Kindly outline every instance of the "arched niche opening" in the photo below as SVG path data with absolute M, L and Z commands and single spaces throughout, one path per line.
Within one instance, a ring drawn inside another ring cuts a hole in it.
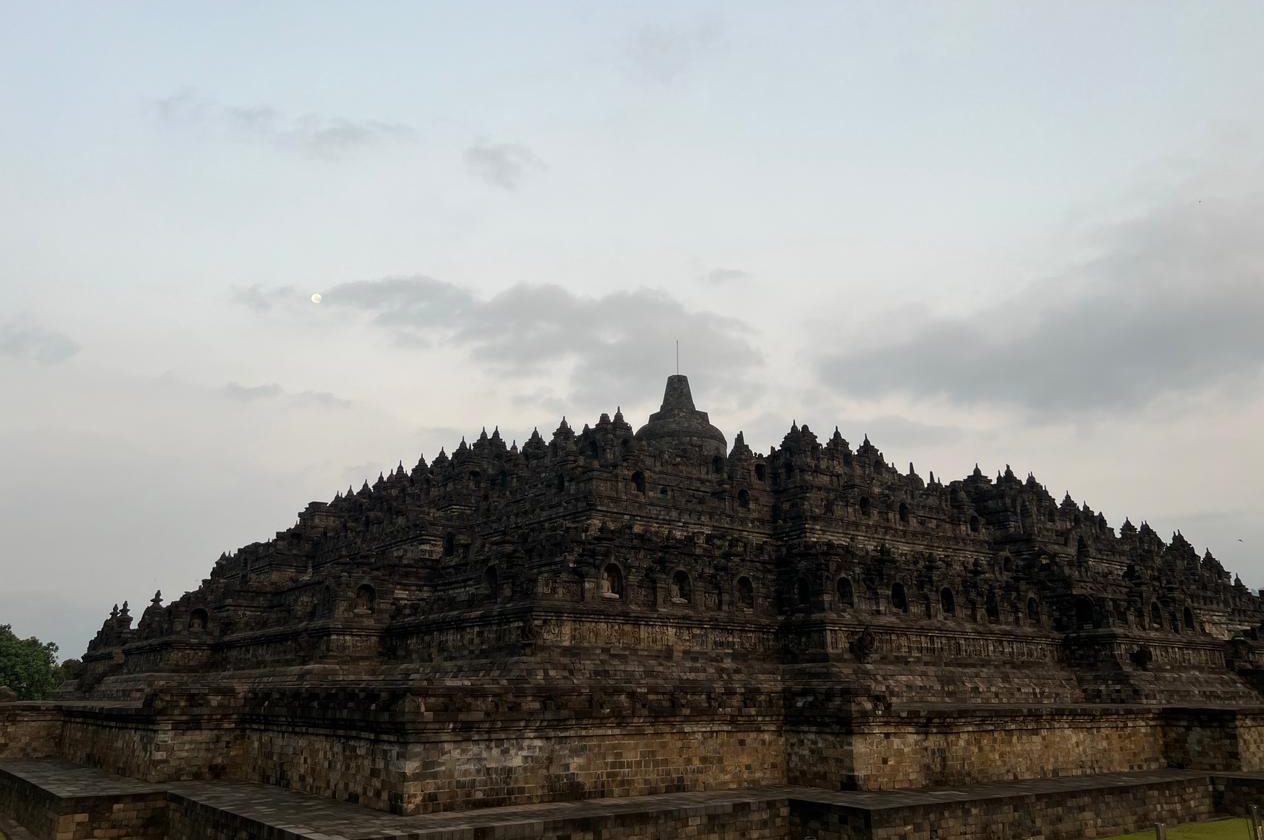
M 890 602 L 893 610 L 901 612 L 908 612 L 908 600 L 904 585 L 898 581 L 892 585 L 890 593 Z
M 764 463 L 756 463 L 754 470 L 756 479 L 761 482 L 766 481 L 766 469 Z
M 870 500 L 867 496 L 859 498 L 858 507 L 860 516 L 868 518 L 871 514 L 872 510 L 872 505 Z
M 602 572 L 601 582 L 603 598 L 618 600 L 624 598 L 624 577 L 621 569 L 617 564 L 611 563 L 605 566 Z
M 795 584 L 795 598 L 796 606 L 803 611 L 810 610 L 812 603 L 812 589 L 810 581 L 805 577 L 799 577 Z
M 744 509 L 748 509 L 750 505 L 750 492 L 743 488 L 738 491 L 737 498 L 738 506 Z
M 362 584 L 356 590 L 353 602 L 353 609 L 355 613 L 370 614 L 375 611 L 376 601 L 376 594 L 374 588 L 368 584 Z
M 901 502 L 898 508 L 898 518 L 901 524 L 908 525 L 910 522 L 910 511 L 909 506 L 905 503 Z
M 1026 602 L 1026 614 L 1028 622 L 1032 624 L 1040 624 L 1040 609 L 1038 601 L 1035 597 L 1029 597 Z
M 646 493 L 646 481 L 644 473 L 640 471 L 635 471 L 632 476 L 632 483 L 635 491 L 641 494 Z
M 497 602 L 500 594 L 499 587 L 499 577 L 498 572 L 495 566 L 489 566 L 485 571 L 483 578 L 483 584 L 484 596 L 487 601 L 493 603 Z
M 855 607 L 855 595 L 853 585 L 849 578 L 845 577 L 840 577 L 836 584 L 836 590 L 837 602 L 840 607 L 846 609 Z
M 676 604 L 688 604 L 692 603 L 692 587 L 689 575 L 683 570 L 677 570 L 673 575 L 671 581 L 670 597 L 672 602 Z
M 944 587 L 940 593 L 940 605 L 941 611 L 944 616 L 954 616 L 956 612 L 955 598 L 951 589 Z
M 1075 614 L 1075 622 L 1074 630 L 1092 629 L 1095 625 L 1095 612 L 1093 602 L 1088 598 L 1083 596 L 1076 599 L 1074 606 Z
M 753 584 L 747 576 L 738 577 L 736 584 L 736 592 L 737 602 L 739 606 L 745 609 L 753 609 L 754 603 L 754 599 Z
M 1189 631 L 1194 631 L 1195 628 L 1193 612 L 1189 606 L 1185 606 L 1182 611 L 1182 615 L 1184 627 Z
M 981 519 L 976 515 L 971 515 L 968 522 L 969 528 L 972 533 L 979 533 L 981 529 Z
M 1160 605 L 1156 602 L 1152 602 L 1149 611 L 1150 625 L 1152 629 L 1163 629 L 1163 614 Z
M 188 621 L 188 630 L 195 633 L 201 633 L 206 631 L 209 625 L 209 619 L 207 611 L 201 608 L 196 608 L 190 614 Z

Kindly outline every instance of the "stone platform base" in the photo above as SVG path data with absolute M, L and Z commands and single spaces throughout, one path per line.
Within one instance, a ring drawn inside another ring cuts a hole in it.
M 0 761 L 0 822 L 11 835 L 48 840 L 86 840 L 90 838 L 312 840 L 523 840 L 527 838 L 567 838 L 571 840 L 613 840 L 686 837 L 700 840 L 748 838 L 755 840 L 895 840 L 991 840 L 1092 838 L 1136 830 L 1160 821 L 1171 824 L 1245 812 L 1250 803 L 1264 804 L 1264 774 L 1219 773 L 1173 770 L 1050 779 L 924 791 L 843 792 L 801 787 L 778 787 L 564 802 L 405 817 L 265 785 L 218 782 L 186 782 L 152 785 L 59 759 Z

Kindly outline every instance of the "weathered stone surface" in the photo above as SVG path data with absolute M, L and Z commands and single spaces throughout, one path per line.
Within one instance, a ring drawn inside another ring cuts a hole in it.
M 1032 477 L 972 475 L 950 483 L 893 468 L 867 439 L 854 451 L 836 430 L 826 443 L 796 424 L 769 455 L 756 455 L 737 433 L 732 448 L 694 403 L 685 377 L 672 377 L 661 409 L 637 434 L 618 412 L 576 432 L 564 421 L 551 437 L 508 446 L 496 432 L 303 510 L 294 526 L 219 559 L 202 585 L 167 604 L 157 593 L 135 623 L 127 602 L 112 610 L 58 702 L 0 707 L 0 757 L 58 756 L 157 783 L 184 780 L 266 783 L 403 815 L 783 785 L 874 791 L 1179 768 L 1228 772 L 1264 769 L 1264 646 L 1258 641 L 1264 607 L 1209 554 L 1200 557 L 1179 533 L 1166 543 L 1146 525 L 1110 527 L 1103 515 L 1066 497 L 1059 503 Z
M 478 809 L 417 816 L 398 816 L 266 785 L 228 782 L 177 782 L 162 786 L 148 785 L 58 760 L 0 762 L 0 803 L 17 804 L 45 838 L 56 836 L 59 826 L 69 837 L 198 838 L 341 838 L 345 840 L 403 838 L 515 840 L 526 837 L 610 838 L 762 838 L 770 840 L 810 837 L 856 838 L 913 836 L 923 838 L 1032 837 L 1065 840 L 1127 832 L 1163 821 L 1172 824 L 1202 819 L 1217 813 L 1243 814 L 1264 788 L 1264 776 L 1240 773 L 1216 774 L 1171 769 L 958 787 L 942 790 L 873 793 L 831 791 L 813 787 L 771 786 L 735 791 L 710 791 Z

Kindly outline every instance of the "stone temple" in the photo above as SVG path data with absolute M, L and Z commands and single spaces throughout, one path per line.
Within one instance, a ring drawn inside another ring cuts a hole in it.
M 135 622 L 126 604 L 111 611 L 58 700 L 0 704 L 0 820 L 12 836 L 59 837 L 820 838 L 1092 837 L 1242 810 L 1264 792 L 1264 605 L 1209 554 L 1201 555 L 1178 533 L 1165 543 L 1148 525 L 1111 527 L 1103 515 L 1009 471 L 948 482 L 895 469 L 867 439 L 854 450 L 836 431 L 825 441 L 798 425 L 766 456 L 724 436 L 694 404 L 686 377 L 670 376 L 661 410 L 635 431 L 618 411 L 577 433 L 564 421 L 551 436 L 508 447 L 496 432 L 301 511 L 295 526 L 221 557 L 198 587 L 168 604 L 156 595 Z

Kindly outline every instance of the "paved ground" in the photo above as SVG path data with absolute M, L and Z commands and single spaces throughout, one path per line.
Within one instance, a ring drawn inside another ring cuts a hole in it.
M 635 797 L 625 799 L 552 803 L 484 809 L 411 817 L 401 817 L 305 794 L 283 791 L 280 797 L 276 788 L 260 785 L 197 785 L 176 784 L 171 792 L 197 802 L 249 818 L 265 825 L 301 834 L 315 832 L 334 838 L 424 837 L 483 828 L 543 824 L 593 817 L 649 812 L 698 811 L 728 808 L 738 803 L 785 800 L 787 791 L 780 788 Z
M 870 810 L 1149 784 L 1178 780 L 1207 778 L 1207 772 L 1165 770 L 1023 781 L 934 790 L 873 792 L 830 791 L 823 789 L 781 786 L 732 791 L 715 791 L 525 805 L 404 817 L 268 785 L 222 782 L 185 782 L 150 784 L 61 760 L 0 761 L 0 774 L 11 774 L 67 799 L 147 795 L 160 791 L 233 814 L 292 835 L 343 840 L 397 837 L 434 837 L 476 829 L 568 821 L 582 818 L 651 812 L 697 812 L 731 808 L 740 803 L 789 800 L 824 803 L 847 808 Z M 10 831 L 13 840 L 21 840 L 20 835 Z
M 165 791 L 170 785 L 149 783 L 60 759 L 28 759 L 0 761 L 0 773 L 10 773 L 61 798 L 68 798 L 149 794 Z

